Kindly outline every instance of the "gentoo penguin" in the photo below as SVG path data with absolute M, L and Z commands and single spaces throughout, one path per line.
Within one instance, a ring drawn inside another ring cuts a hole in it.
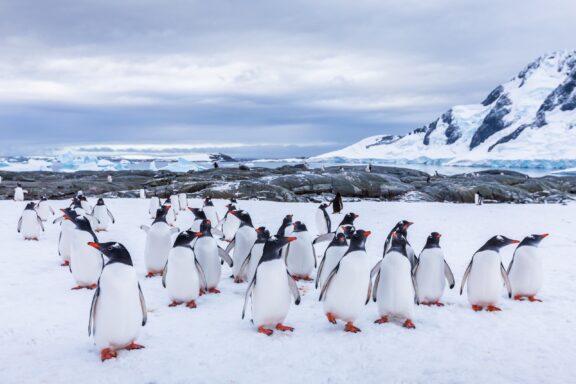
M 499 251 L 505 246 L 520 242 L 517 240 L 513 240 L 503 236 L 498 235 L 493 237 L 484 244 L 473 256 L 464 274 L 460 291 L 461 296 L 465 285 L 468 280 L 467 292 L 469 301 L 474 311 L 481 311 L 486 307 L 487 311 L 500 311 L 501 309 L 496 306 L 501 295 L 502 279 L 506 286 L 510 298 L 511 296 L 511 287 L 508 275 L 503 265 Z
M 180 211 L 179 197 L 177 194 L 173 194 L 169 196 L 170 204 L 174 210 L 176 216 L 178 215 L 178 211 Z
M 177 213 L 176 212 L 176 207 L 172 205 L 170 199 L 166 199 L 161 208 L 164 210 L 167 224 L 171 226 L 175 225 Z
M 418 301 L 415 295 L 415 283 L 412 271 L 412 267 L 406 251 L 406 238 L 399 232 L 394 232 L 391 237 L 390 247 L 381 260 L 376 265 L 371 272 L 371 276 L 376 275 L 374 285 L 373 300 L 378 303 L 378 311 L 380 318 L 374 322 L 380 324 L 387 323 L 391 317 L 397 317 L 404 321 L 402 325 L 406 328 L 415 328 L 412 320 L 414 313 L 414 301 Z
M 103 199 L 99 198 L 96 205 L 93 209 L 92 214 L 97 220 L 97 222 L 95 225 L 95 232 L 107 231 L 110 222 L 115 223 L 114 217 L 108 208 L 105 204 Z
M 188 210 L 192 212 L 194 216 L 194 220 L 192 224 L 191 229 L 192 231 L 199 232 L 200 230 L 201 223 L 205 220 L 207 220 L 206 212 L 199 208 L 188 208 Z
M 77 216 L 75 219 L 70 216 L 66 216 L 65 218 L 74 222 L 75 228 L 72 233 L 70 261 L 70 270 L 76 282 L 76 286 L 72 290 L 87 288 L 85 289 L 93 289 L 97 287 L 97 283 L 104 265 L 104 260 L 101 252 L 94 248 L 86 245 L 90 242 L 99 242 L 92 228 L 89 219 L 83 216 Z
M 14 191 L 14 201 L 24 201 L 24 195 L 28 193 L 28 191 L 23 189 L 20 183 L 17 183 L 17 186 Z
M 231 203 L 226 206 L 227 207 L 227 211 L 224 217 L 222 222 L 222 226 L 223 240 L 226 241 L 232 241 L 236 233 L 240 226 L 240 220 L 234 215 L 229 213 L 232 211 L 236 211 L 236 206 Z
M 314 240 L 313 245 L 321 242 L 330 241 L 339 233 L 353 233 L 355 229 L 354 226 L 354 222 L 360 215 L 351 212 L 346 214 L 343 219 L 337 227 L 332 232 L 320 235 Z M 347 228 L 351 229 L 353 231 L 346 231 Z
M 187 194 L 185 193 L 179 193 L 178 196 L 179 210 L 182 211 L 186 211 L 188 207 L 188 203 Z
M 44 232 L 44 228 L 40 217 L 35 209 L 35 203 L 31 202 L 26 205 L 26 206 L 19 220 L 17 228 L 18 233 L 22 234 L 25 240 L 33 240 L 38 241 L 40 231 Z
M 256 229 L 257 234 L 257 238 L 248 256 L 245 260 L 243 265 L 240 270 L 240 275 L 244 275 L 247 277 L 247 281 L 251 281 L 254 275 L 259 262 L 263 254 L 263 250 L 266 242 L 270 237 L 270 232 L 264 227 L 260 227 Z M 277 239 L 284 236 L 277 236 Z
M 158 209 L 156 218 L 150 227 L 143 225 L 140 228 L 145 231 L 147 235 L 145 249 L 145 262 L 147 270 L 147 277 L 152 277 L 156 275 L 161 275 L 173 244 L 172 240 L 172 236 L 178 233 L 179 229 L 175 227 L 172 227 L 167 223 L 166 216 L 167 211 L 162 208 Z
M 324 302 L 324 311 L 329 322 L 336 324 L 337 318 L 346 322 L 345 331 L 356 333 L 362 331 L 353 324 L 361 313 L 364 306 L 369 302 L 372 288 L 370 276 L 370 272 L 369 259 L 365 249 L 366 238 L 372 233 L 370 231 L 358 230 L 351 236 L 349 248 L 340 261 L 329 274 L 321 291 L 319 300 Z
M 91 242 L 86 245 L 91 247 L 107 256 L 108 260 L 101 273 L 91 305 L 88 329 L 89 335 L 93 336 L 100 353 L 102 361 L 117 357 L 117 351 L 121 349 L 131 350 L 145 348 L 141 345 L 135 344 L 140 332 L 140 328 L 147 323 L 147 311 L 145 302 L 129 252 L 122 244 L 115 242 L 100 243 L 96 242 Z
M 443 306 L 444 304 L 440 301 L 444 292 L 446 280 L 448 280 L 450 289 L 454 289 L 455 281 L 452 271 L 445 260 L 444 255 L 439 243 L 442 235 L 437 232 L 432 232 L 428 237 L 425 245 L 419 257 L 413 272 L 416 281 L 417 293 L 420 303 L 424 305 L 430 305 Z
M 202 292 L 206 290 L 206 281 L 204 272 L 192 248 L 191 243 L 203 234 L 200 232 L 184 231 L 178 235 L 170 252 L 165 266 L 163 272 L 162 284 L 167 289 L 171 302 L 170 307 L 174 307 L 179 305 L 185 303 L 188 308 L 196 308 L 196 300 Z
M 248 301 L 252 297 L 252 319 L 259 332 L 269 336 L 273 334 L 273 328 L 280 331 L 291 331 L 295 329 L 283 324 L 290 309 L 291 295 L 298 306 L 300 302 L 300 295 L 296 283 L 287 271 L 286 266 L 280 255 L 280 249 L 289 242 L 296 239 L 293 237 L 267 239 L 263 249 L 263 254 L 259 262 L 254 275 L 246 291 L 242 318 L 244 318 Z
M 201 234 L 192 246 L 194 253 L 204 272 L 206 283 L 208 293 L 221 293 L 217 288 L 219 284 L 221 276 L 221 258 L 231 267 L 233 266 L 233 262 L 229 255 L 221 248 L 218 245 L 212 234 L 212 224 L 210 220 L 204 219 L 200 225 L 200 232 Z
M 331 221 L 330 216 L 327 210 L 328 204 L 322 203 L 318 208 L 316 212 L 316 224 L 318 235 L 326 234 L 332 232 L 331 225 Z
M 49 218 L 55 214 L 54 210 L 53 210 L 45 196 L 43 196 L 40 200 L 36 206 L 36 210 L 38 214 L 38 215 L 43 222 L 46 222 Z
M 203 204 L 203 209 L 202 209 L 205 213 L 207 219 L 210 220 L 213 226 L 217 226 L 220 220 L 219 221 L 219 216 L 215 207 L 210 197 L 206 197 Z
M 61 230 L 59 238 L 58 248 L 58 252 L 62 260 L 61 266 L 69 266 L 70 260 L 71 248 L 71 244 L 73 236 L 73 232 L 76 227 L 73 221 L 78 215 L 74 209 L 70 208 L 61 209 L 63 216 L 58 218 L 53 221 L 53 225 L 59 222 L 61 223 Z M 67 220 L 64 218 L 68 215 L 71 219 Z
M 383 254 L 384 256 L 391 246 L 391 241 L 393 233 L 397 233 L 402 235 L 406 241 L 406 248 L 407 256 L 411 263 L 412 268 L 416 267 L 417 259 L 414 251 L 412 247 L 408 241 L 407 231 L 410 226 L 414 224 L 414 223 L 406 220 L 402 220 L 396 224 L 387 237 L 385 242 Z
M 316 267 L 317 262 L 315 250 L 312 244 L 312 239 L 304 223 L 297 221 L 293 225 L 294 229 L 292 235 L 296 240 L 288 245 L 286 253 L 286 262 L 288 271 L 295 280 L 303 280 L 310 281 L 313 279 L 310 276 Z
M 277 238 L 286 237 L 290 237 L 293 232 L 293 224 L 292 220 L 293 216 L 292 214 L 287 214 L 283 219 L 282 223 L 277 232 L 276 235 Z M 285 259 L 286 261 L 286 251 L 287 253 L 289 243 L 281 249 L 281 255 L 284 261 Z
M 157 210 L 160 208 L 161 204 L 159 197 L 155 196 L 152 196 L 150 199 L 149 205 L 149 209 L 148 209 L 150 217 L 153 219 L 156 217 Z
M 316 288 L 323 286 L 329 273 L 334 269 L 348 249 L 348 245 L 346 237 L 343 233 L 339 233 L 331 242 L 326 249 L 318 269 L 316 281 Z
M 549 235 L 547 234 L 536 234 L 525 237 L 519 244 L 515 251 L 507 270 L 511 285 L 513 298 L 521 301 L 525 298 L 532 302 L 540 302 L 541 300 L 535 297 L 541 288 L 543 280 L 543 265 L 540 253 L 538 247 L 541 241 Z
M 253 226 L 251 218 L 247 211 L 240 210 L 238 211 L 232 211 L 228 213 L 237 217 L 240 221 L 240 226 L 233 239 L 226 249 L 226 253 L 230 254 L 230 250 L 234 249 L 233 256 L 234 263 L 233 268 L 234 283 L 241 283 L 246 280 L 246 276 L 242 275 L 240 271 L 245 260 L 248 256 L 257 238 L 257 232 Z

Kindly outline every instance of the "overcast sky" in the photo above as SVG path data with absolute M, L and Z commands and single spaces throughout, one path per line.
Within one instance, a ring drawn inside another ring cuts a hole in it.
M 310 155 L 325 152 L 375 134 L 402 133 L 430 122 L 452 105 L 479 102 L 498 84 L 511 78 L 535 57 L 558 49 L 576 49 L 576 3 L 572 0 L 538 1 L 386 0 L 289 0 L 210 0 L 196 1 L 138 0 L 60 1 L 0 0 L 0 154 L 36 154 L 62 145 L 140 143 L 218 144 L 235 143 L 260 146 L 221 151 L 256 156 Z

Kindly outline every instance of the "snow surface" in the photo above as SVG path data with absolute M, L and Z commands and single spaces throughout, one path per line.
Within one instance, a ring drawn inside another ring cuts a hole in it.
M 397 324 L 376 325 L 377 308 L 371 301 L 356 324 L 364 331 L 359 334 L 343 333 L 343 324 L 331 325 L 325 319 L 313 283 L 299 283 L 302 293 L 302 305 L 292 307 L 286 323 L 296 328 L 295 333 L 276 333 L 271 337 L 258 334 L 249 321 L 240 319 L 246 285 L 233 284 L 226 266 L 220 287 L 222 294 L 200 297 L 197 309 L 168 308 L 169 299 L 160 278 L 145 279 L 143 257 L 145 234 L 138 227 L 149 222 L 146 200 L 118 199 L 106 201 L 118 222 L 99 237 L 101 241 L 115 240 L 125 244 L 131 252 L 148 305 L 149 321 L 138 342 L 147 346 L 144 350 L 119 353 L 118 359 L 101 363 L 97 349 L 87 334 L 88 315 L 93 291 L 70 291 L 74 283 L 67 268 L 61 267 L 57 251 L 58 225 L 49 224 L 39 242 L 25 242 L 16 231 L 16 224 L 26 202 L 0 201 L 0 314 L 0 383 L 7 383 L 273 383 L 425 383 L 519 383 L 572 382 L 576 371 L 576 330 L 575 239 L 576 205 L 465 205 L 461 204 L 369 202 L 345 203 L 345 212 L 353 211 L 359 214 L 358 227 L 374 231 L 366 245 L 373 263 L 381 257 L 385 235 L 399 219 L 415 221 L 409 232 L 409 240 L 419 253 L 430 231 L 442 232 L 442 245 L 459 284 L 470 257 L 490 236 L 500 234 L 519 239 L 528 234 L 551 232 L 541 246 L 545 267 L 545 284 L 539 296 L 544 303 L 515 302 L 507 299 L 502 291 L 501 313 L 472 312 L 465 296 L 459 296 L 456 289 L 446 292 L 444 308 L 416 307 L 415 330 L 405 330 Z M 314 232 L 315 204 L 240 201 L 238 206 L 251 212 L 255 225 L 265 225 L 275 232 L 285 214 L 293 212 L 295 220 L 304 220 Z M 187 212 L 179 217 L 179 225 L 184 228 L 193 220 Z M 510 260 L 514 247 L 507 247 L 501 252 L 506 266 Z M 216 207 L 223 213 L 225 201 L 214 200 Z M 66 201 L 50 202 L 54 208 L 66 206 Z M 201 206 L 200 200 L 191 200 L 191 206 Z M 339 222 L 342 214 L 332 219 Z M 324 245 L 317 248 L 322 255 Z

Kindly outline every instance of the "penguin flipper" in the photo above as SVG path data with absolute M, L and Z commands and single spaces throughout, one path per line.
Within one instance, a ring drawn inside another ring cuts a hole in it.
M 64 217 L 62 216 L 60 217 L 59 217 L 53 220 L 53 224 L 55 224 L 63 221 L 64 219 Z
M 414 300 L 415 304 L 420 305 L 418 292 L 418 287 L 416 279 L 416 277 L 413 273 L 411 277 L 414 290 Z
M 295 280 L 293 278 L 287 270 L 288 280 L 289 287 L 293 296 L 295 300 L 295 305 L 299 305 L 301 301 L 301 298 L 298 287 Z
M 246 291 L 242 314 L 242 319 L 244 319 L 247 306 L 248 300 L 252 293 L 252 291 L 256 283 L 256 280 L 257 270 L 253 278 Z
M 229 267 L 233 267 L 233 260 L 230 256 L 225 250 L 218 246 L 218 251 L 219 257 L 229 265 Z
M 335 236 L 335 233 L 333 232 L 329 232 L 331 233 L 324 234 L 319 236 L 314 239 L 313 244 L 316 244 L 321 242 L 332 241 Z
M 317 268 L 318 264 L 317 263 L 317 258 L 316 251 L 313 245 L 311 246 L 312 248 L 312 252 L 314 260 L 314 268 Z
M 320 277 L 321 277 L 322 272 L 326 258 L 326 254 L 324 254 L 319 267 L 318 267 L 316 279 L 315 286 L 316 289 L 318 289 Z
M 95 317 L 97 305 L 100 293 L 100 289 L 99 284 L 95 291 L 91 305 L 89 318 L 88 331 L 88 335 L 91 336 L 95 334 Z
M 166 287 L 166 277 L 168 270 L 168 260 L 167 260 L 163 269 L 162 274 L 162 284 L 165 289 Z
M 212 233 L 215 234 L 220 237 L 224 237 L 224 233 L 216 227 L 215 227 L 211 229 Z
M 40 226 L 42 230 L 42 232 L 45 232 L 45 229 L 42 221 L 40 217 L 38 215 L 37 217 L 37 221 Z
M 501 274 L 503 279 L 508 293 L 508 297 L 511 298 L 512 296 L 512 290 L 510 281 L 507 273 L 505 268 L 503 264 L 502 263 L 500 264 Z
M 372 295 L 372 281 L 370 278 L 368 288 L 367 295 L 365 303 L 366 306 L 368 304 Z
M 199 274 L 201 284 L 204 289 L 204 290 L 208 290 L 206 277 L 202 267 L 197 258 L 195 256 L 195 264 Z
M 251 258 L 252 256 L 251 251 L 246 258 L 244 260 L 240 268 L 239 272 L 239 276 L 245 276 L 245 273 L 248 266 Z
M 324 217 L 326 221 L 326 225 L 328 233 L 332 232 L 331 225 L 331 220 L 329 215 L 327 211 L 325 210 L 323 210 Z
M 150 229 L 150 227 L 145 225 L 141 225 L 140 228 L 142 230 L 147 233 L 148 233 L 148 232 Z
M 107 209 L 107 213 L 110 218 L 111 219 L 113 224 L 115 223 L 115 219 L 113 215 L 112 214 L 109 209 Z
M 447 281 L 448 279 L 450 289 L 453 289 L 455 285 L 455 279 L 451 269 L 445 259 L 444 261 L 444 271 Z M 417 266 L 419 265 L 418 263 Z
M 507 275 L 508 273 L 509 275 L 514 262 L 516 251 L 515 251 L 508 267 L 506 271 L 507 271 Z
M 19 234 L 21 231 L 22 224 L 23 218 L 24 217 L 20 217 L 19 222 L 18 220 L 17 231 Z
M 371 271 L 370 276 L 371 280 L 376 274 L 379 274 L 381 264 L 383 260 L 382 258 L 381 260 L 377 262 L 377 264 L 373 267 Z
M 376 302 L 377 300 L 377 293 L 379 284 L 380 276 L 381 278 L 380 271 L 379 269 L 375 280 L 374 281 L 374 286 L 372 294 L 373 301 Z
M 169 231 L 171 235 L 178 234 L 180 231 L 181 230 L 177 227 L 171 227 Z
M 340 263 L 338 263 L 338 265 L 332 270 L 325 283 L 321 291 L 320 298 L 319 296 L 319 301 L 323 301 L 325 298 L 326 293 L 328 288 L 334 277 L 337 273 L 339 269 Z
M 139 296 L 142 313 L 142 326 L 145 326 L 147 322 L 147 310 L 144 296 L 141 289 L 139 282 L 138 284 Z
M 225 250 L 225 252 L 229 255 L 231 250 L 235 248 L 235 242 L 236 238 L 234 236 L 234 238 L 228 245 Z
M 472 258 L 466 270 L 465 269 L 464 277 L 463 275 L 460 291 L 460 295 L 462 295 L 464 286 L 471 270 L 473 262 L 473 258 Z

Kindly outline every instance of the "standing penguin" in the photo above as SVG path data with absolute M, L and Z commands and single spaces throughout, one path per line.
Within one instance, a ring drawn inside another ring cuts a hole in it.
M 412 247 L 408 241 L 408 236 L 407 231 L 410 226 L 415 223 L 405 220 L 401 220 L 403 221 L 398 222 L 395 226 L 390 232 L 386 239 L 384 247 L 383 255 L 390 249 L 391 245 L 392 236 L 395 232 L 403 236 L 406 242 L 406 248 L 407 256 L 410 261 L 412 268 L 416 267 L 417 259 L 414 251 Z
M 145 231 L 147 235 L 145 249 L 145 262 L 147 270 L 147 277 L 152 277 L 157 275 L 161 275 L 165 265 L 172 246 L 173 245 L 172 238 L 173 235 L 178 233 L 179 229 L 175 227 L 171 227 L 167 222 L 166 217 L 166 210 L 162 208 L 158 209 L 156 218 L 150 227 L 143 225 L 140 228 Z
M 227 211 L 223 219 L 222 225 L 223 241 L 232 241 L 236 233 L 240 226 L 240 220 L 234 215 L 229 213 L 232 211 L 236 211 L 236 206 L 231 203 L 226 206 L 227 207 Z
M 263 250 L 266 242 L 270 237 L 270 232 L 264 227 L 260 227 L 256 229 L 257 234 L 257 238 L 247 258 L 245 259 L 244 264 L 241 268 L 240 273 L 242 275 L 246 275 L 247 281 L 251 281 L 255 273 L 256 269 L 263 254 Z M 281 238 L 278 235 L 277 238 Z
M 291 236 L 296 237 L 296 241 L 290 243 L 287 248 L 286 255 L 286 262 L 289 273 L 296 280 L 312 281 L 311 275 L 317 265 L 317 260 L 311 237 L 305 225 L 299 221 L 297 221 L 293 224 L 294 230 Z
M 354 233 L 355 229 L 354 225 L 354 221 L 360 216 L 352 212 L 346 214 L 343 219 L 334 231 L 319 236 L 314 240 L 313 244 L 316 244 L 322 242 L 328 241 L 332 241 L 335 236 L 339 233 Z
M 322 203 L 318 208 L 316 212 L 316 224 L 318 235 L 326 234 L 332 232 L 331 225 L 331 221 L 329 213 L 327 212 L 328 204 Z
M 426 305 L 430 305 L 443 306 L 444 304 L 440 301 L 444 292 L 446 280 L 448 280 L 450 289 L 454 289 L 455 281 L 453 274 L 449 266 L 445 260 L 444 255 L 439 243 L 442 235 L 437 232 L 432 232 L 428 238 L 426 244 L 419 257 L 413 273 L 415 278 L 417 289 L 417 294 L 421 304 Z
M 93 247 L 86 246 L 90 242 L 99 242 L 93 231 L 89 220 L 83 216 L 77 216 L 75 219 L 67 215 L 65 218 L 74 222 L 75 228 L 72 233 L 70 264 L 70 270 L 77 285 L 71 289 L 76 290 L 85 288 L 88 289 L 93 289 L 97 287 L 97 283 L 104 265 L 103 254 Z
M 288 272 L 280 254 L 280 249 L 291 241 L 295 241 L 294 237 L 267 239 L 263 249 L 263 254 L 259 262 L 254 275 L 246 291 L 242 318 L 244 318 L 249 298 L 252 297 L 252 319 L 259 332 L 269 336 L 273 334 L 273 328 L 280 331 L 294 331 L 293 327 L 283 325 L 290 309 L 291 295 L 298 306 L 300 302 L 300 296 L 297 285 Z
M 211 221 L 213 226 L 216 226 L 219 222 L 219 216 L 215 207 L 210 197 L 206 197 L 204 201 L 203 206 L 203 210 L 205 213 L 207 219 Z
M 541 241 L 549 235 L 545 234 L 536 234 L 525 237 L 519 244 L 515 251 L 507 270 L 511 284 L 513 299 L 521 301 L 526 298 L 531 302 L 542 302 L 535 297 L 538 293 L 542 286 L 543 278 L 543 265 L 541 256 L 538 247 Z
M 44 232 L 44 228 L 40 217 L 35 209 L 35 205 L 32 201 L 26 205 L 26 206 L 19 220 L 17 228 L 18 233 L 22 234 L 25 240 L 31 240 L 38 241 L 40 233 L 40 231 Z
M 175 206 L 171 203 L 170 199 L 166 199 L 161 208 L 164 210 L 167 224 L 171 226 L 175 225 L 177 216 L 177 214 Z
M 28 193 L 28 191 L 23 189 L 21 184 L 17 182 L 17 186 L 14 191 L 14 201 L 24 201 L 24 195 Z
M 62 260 L 61 266 L 69 266 L 70 260 L 71 248 L 71 244 L 73 236 L 73 232 L 76 226 L 73 221 L 78 215 L 74 209 L 70 208 L 60 209 L 64 215 L 54 220 L 53 224 L 60 222 L 61 224 L 61 230 L 59 238 L 58 248 L 58 252 Z M 65 219 L 66 216 L 70 217 L 72 219 Z
M 204 272 L 192 248 L 191 243 L 197 238 L 202 236 L 201 232 L 184 231 L 179 234 L 169 255 L 163 271 L 162 285 L 167 289 L 171 302 L 168 307 L 174 307 L 186 302 L 187 308 L 196 308 L 196 304 L 195 300 L 199 297 L 200 293 L 206 291 L 206 281 Z
M 202 209 L 196 208 L 188 208 L 188 210 L 192 212 L 194 216 L 194 220 L 191 227 L 191 230 L 196 232 L 200 231 L 200 227 L 203 221 L 208 219 L 207 218 L 206 214 Z
M 42 197 L 36 206 L 36 210 L 38 214 L 38 215 L 43 222 L 46 222 L 49 218 L 55 214 L 46 197 L 47 196 L 42 196 Z
M 484 244 L 473 256 L 463 276 L 460 294 L 462 295 L 464 286 L 468 280 L 467 292 L 469 301 L 474 311 L 482 311 L 486 306 L 486 310 L 491 312 L 502 310 L 496 306 L 501 295 L 502 279 L 506 286 L 510 298 L 511 296 L 511 288 L 509 279 L 506 271 L 503 265 L 499 251 L 505 246 L 520 242 L 517 240 L 513 240 L 503 236 L 498 235 L 493 237 Z
M 178 204 L 180 212 L 181 211 L 186 211 L 188 207 L 188 203 L 187 194 L 185 193 L 179 193 L 178 196 Z
M 372 287 L 371 282 L 369 260 L 365 247 L 366 239 L 371 233 L 370 231 L 358 230 L 351 236 L 349 248 L 340 261 L 329 274 L 321 291 L 319 300 L 324 302 L 324 311 L 329 322 L 336 324 L 337 318 L 346 322 L 345 331 L 355 333 L 362 331 L 354 325 L 354 321 L 358 318 L 361 313 L 363 308 L 369 301 L 371 294 Z
M 117 357 L 117 351 L 121 349 L 131 350 L 145 348 L 141 345 L 135 344 L 140 332 L 140 328 L 147 323 L 147 311 L 145 302 L 129 252 L 122 244 L 115 242 L 100 243 L 96 242 L 91 242 L 86 245 L 92 247 L 97 251 L 102 253 L 108 257 L 108 261 L 102 271 L 91 305 L 88 329 L 89 335 L 93 336 L 96 344 L 100 351 L 100 356 L 102 361 Z
M 97 220 L 97 222 L 95 225 L 95 232 L 107 231 L 110 222 L 115 223 L 114 217 L 108 208 L 105 204 L 103 199 L 99 198 L 96 205 L 93 209 L 92 214 Z
M 146 190 L 144 189 L 140 189 L 139 194 L 140 199 L 146 199 Z
M 232 249 L 234 249 L 233 258 L 234 262 L 233 269 L 234 283 L 241 283 L 246 280 L 246 276 L 242 275 L 240 271 L 245 260 L 248 256 L 257 238 L 257 234 L 252 222 L 250 215 L 245 211 L 241 210 L 239 211 L 232 211 L 228 213 L 236 216 L 240 221 L 240 227 L 236 233 L 234 238 L 230 243 L 226 249 L 226 251 L 229 255 Z
M 374 322 L 378 324 L 383 324 L 388 322 L 390 317 L 397 317 L 404 321 L 403 326 L 411 329 L 416 328 L 412 321 L 414 313 L 415 291 L 415 283 L 412 271 L 412 267 L 407 255 L 406 248 L 407 243 L 405 238 L 400 232 L 393 232 L 390 247 L 383 257 L 373 269 L 371 273 L 372 276 L 377 273 L 374 285 L 373 300 L 378 303 L 378 310 L 380 318 Z
M 201 234 L 192 246 L 195 255 L 204 273 L 208 293 L 220 293 L 217 287 L 218 287 L 220 281 L 222 268 L 220 259 L 226 262 L 231 268 L 233 266 L 233 262 L 229 255 L 221 248 L 218 245 L 212 234 L 212 224 L 210 220 L 204 219 L 200 225 L 200 232 Z
M 160 208 L 161 204 L 159 197 L 155 196 L 152 196 L 150 199 L 148 212 L 150 216 L 153 220 L 156 216 L 157 210 Z
M 343 208 L 343 201 L 342 196 L 340 192 L 337 192 L 334 198 L 331 203 L 332 205 L 333 210 L 333 214 L 337 214 L 341 212 Z
M 319 267 L 318 269 L 316 281 L 316 288 L 323 287 L 328 275 L 337 265 L 348 249 L 348 245 L 346 237 L 343 233 L 339 233 L 328 246 L 325 251 Z

